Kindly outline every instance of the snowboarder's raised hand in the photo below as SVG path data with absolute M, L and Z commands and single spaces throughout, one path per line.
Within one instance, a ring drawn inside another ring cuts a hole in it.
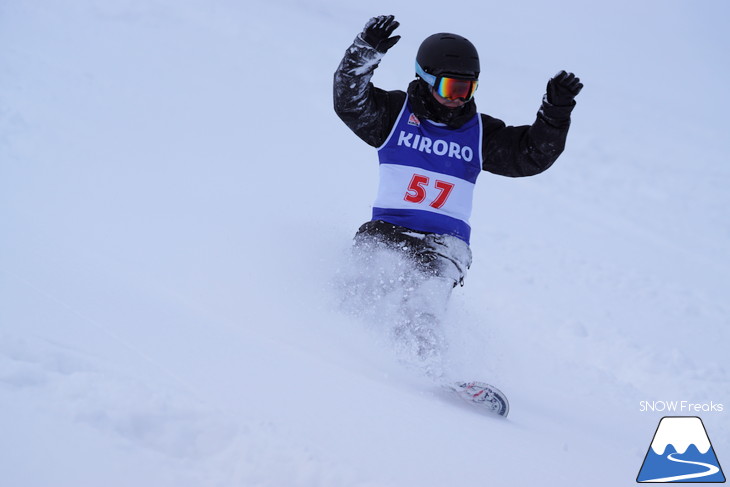
M 399 22 L 396 22 L 393 15 L 381 15 L 383 16 L 374 17 L 369 20 L 365 26 L 361 36 L 364 41 L 381 53 L 385 53 L 399 41 L 400 36 L 396 36 L 390 37 L 394 30 L 399 26 Z
M 569 73 L 563 70 L 550 79 L 547 85 L 547 100 L 550 104 L 558 106 L 568 106 L 573 105 L 574 99 L 579 93 L 583 87 L 583 85 L 578 78 L 573 73 Z

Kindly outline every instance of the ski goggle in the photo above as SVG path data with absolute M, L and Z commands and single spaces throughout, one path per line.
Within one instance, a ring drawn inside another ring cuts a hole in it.
M 466 102 L 471 100 L 478 86 L 478 80 L 474 79 L 465 79 L 442 75 L 443 76 L 437 76 L 426 73 L 416 61 L 416 73 L 427 83 L 443 98 L 451 100 L 456 100 L 460 99 Z

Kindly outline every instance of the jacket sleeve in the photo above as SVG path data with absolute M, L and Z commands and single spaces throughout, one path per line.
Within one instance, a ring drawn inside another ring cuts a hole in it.
M 536 175 L 548 169 L 557 159 L 564 149 L 570 122 L 570 114 L 574 106 L 558 106 L 552 105 L 544 98 L 536 119 L 532 125 L 518 126 L 507 126 L 500 120 L 482 114 L 483 132 L 483 169 L 495 174 L 511 177 L 520 177 Z
M 358 36 L 346 52 L 334 76 L 334 109 L 338 116 L 354 133 L 371 146 L 378 147 L 384 143 L 391 131 L 406 97 L 405 91 L 385 91 L 375 87 L 370 81 L 375 70 L 383 57 L 383 53 L 378 52 Z

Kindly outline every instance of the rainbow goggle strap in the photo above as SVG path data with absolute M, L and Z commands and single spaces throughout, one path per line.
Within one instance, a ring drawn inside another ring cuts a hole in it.
M 416 73 L 438 93 L 441 97 L 451 100 L 458 100 L 469 101 L 473 97 L 478 85 L 478 80 L 472 79 L 462 79 L 446 76 L 436 76 L 425 72 L 416 61 Z

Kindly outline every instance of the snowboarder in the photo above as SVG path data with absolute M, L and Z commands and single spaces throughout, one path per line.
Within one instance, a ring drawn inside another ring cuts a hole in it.
M 550 80 L 535 121 L 532 125 L 508 126 L 501 120 L 477 112 L 474 97 L 481 69 L 476 47 L 464 37 L 449 33 L 434 34 L 423 41 L 416 55 L 415 74 L 406 91 L 385 91 L 374 86 L 370 81 L 384 54 L 397 43 L 401 36 L 391 36 L 399 24 L 391 15 L 371 18 L 346 52 L 334 76 L 334 107 L 337 114 L 350 129 L 364 141 L 378 150 L 380 166 L 380 182 L 371 220 L 361 226 L 355 235 L 355 247 L 367 251 L 384 247 L 401 253 L 421 274 L 448 283 L 445 300 L 456 284 L 462 284 L 471 262 L 469 217 L 471 213 L 473 188 L 481 170 L 508 177 L 532 176 L 548 169 L 563 151 L 575 98 L 583 86 L 575 75 L 562 71 Z M 417 337 L 428 342 L 428 327 L 424 322 L 434 318 L 432 312 L 417 309 L 420 304 L 411 309 Z M 431 293 L 425 301 L 433 301 Z

